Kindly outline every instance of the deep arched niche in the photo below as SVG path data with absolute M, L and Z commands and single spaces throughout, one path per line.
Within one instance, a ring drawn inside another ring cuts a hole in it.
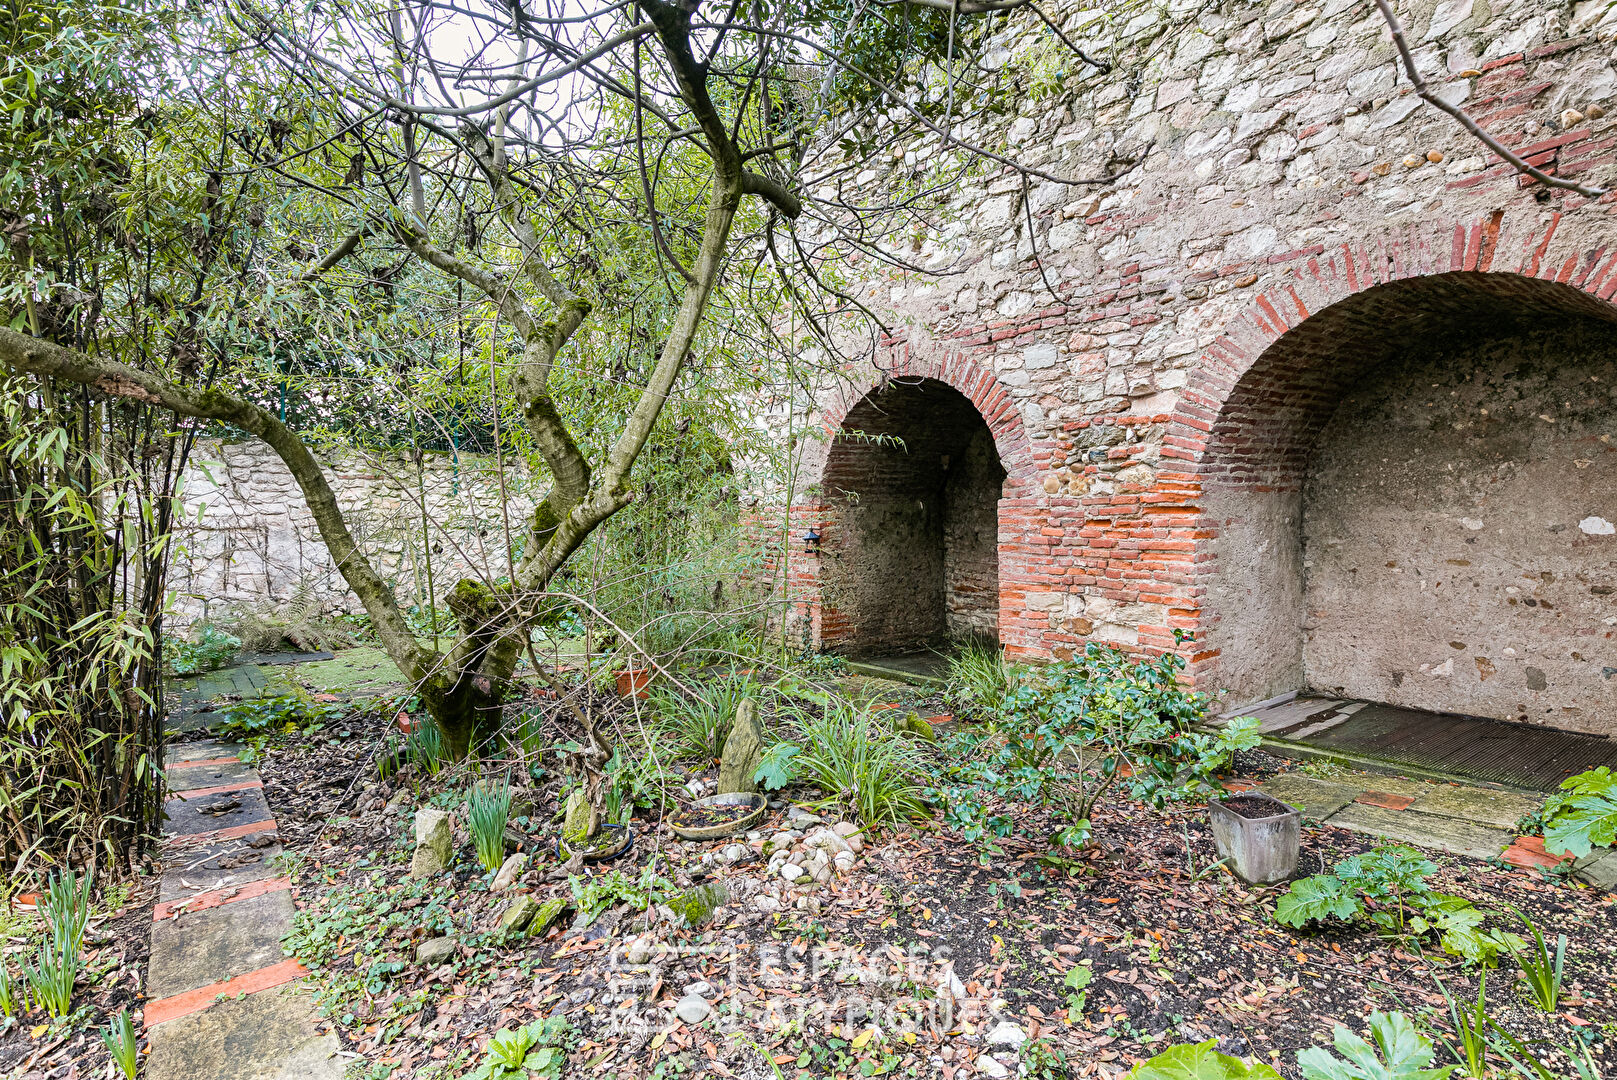
M 929 378 L 894 380 L 864 396 L 847 414 L 829 450 L 822 479 L 822 497 L 826 512 L 822 558 L 822 647 L 856 657 L 900 654 L 938 646 L 954 637 L 998 635 L 998 507 L 1006 475 L 988 425 L 969 399 L 945 383 Z

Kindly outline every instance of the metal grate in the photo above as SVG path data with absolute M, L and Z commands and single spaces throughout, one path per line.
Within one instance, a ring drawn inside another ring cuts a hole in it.
M 1258 713 L 1266 734 L 1323 750 L 1330 750 L 1538 791 L 1554 791 L 1566 777 L 1603 765 L 1617 768 L 1617 742 L 1604 737 L 1466 716 L 1326 698 L 1298 699 Z

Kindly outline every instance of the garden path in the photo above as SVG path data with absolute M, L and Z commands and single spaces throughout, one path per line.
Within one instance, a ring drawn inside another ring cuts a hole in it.
M 282 956 L 280 940 L 291 927 L 294 910 L 291 882 L 271 868 L 270 859 L 281 850 L 277 830 L 255 771 L 239 759 L 240 746 L 213 739 L 170 746 L 166 759 L 170 796 L 166 806 L 164 871 L 154 912 L 144 1021 L 149 1033 L 149 1061 L 144 1071 L 149 1080 L 338 1080 L 343 1072 L 336 1035 L 320 1033 L 309 997 L 297 990 L 304 968 Z

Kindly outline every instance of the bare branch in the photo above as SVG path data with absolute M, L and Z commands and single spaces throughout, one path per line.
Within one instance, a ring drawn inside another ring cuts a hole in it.
M 1454 118 L 1469 132 L 1518 171 L 1548 186 L 1571 191 L 1596 201 L 1609 193 L 1609 189 L 1587 185 L 1549 174 L 1530 164 L 1501 143 L 1484 129 L 1465 111 L 1443 100 L 1430 90 L 1418 70 L 1400 22 L 1387 0 L 1375 0 L 1377 8 L 1388 25 L 1406 73 L 1417 95 L 1431 105 Z

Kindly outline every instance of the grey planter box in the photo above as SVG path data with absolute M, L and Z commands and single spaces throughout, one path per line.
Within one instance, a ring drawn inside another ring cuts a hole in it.
M 1250 884 L 1267 884 L 1287 880 L 1295 871 L 1299 855 L 1301 811 L 1262 792 L 1250 791 L 1226 796 L 1231 801 L 1240 800 L 1242 813 L 1238 813 L 1220 799 L 1209 799 L 1209 811 L 1216 848 L 1220 857 L 1228 860 L 1236 875 Z

